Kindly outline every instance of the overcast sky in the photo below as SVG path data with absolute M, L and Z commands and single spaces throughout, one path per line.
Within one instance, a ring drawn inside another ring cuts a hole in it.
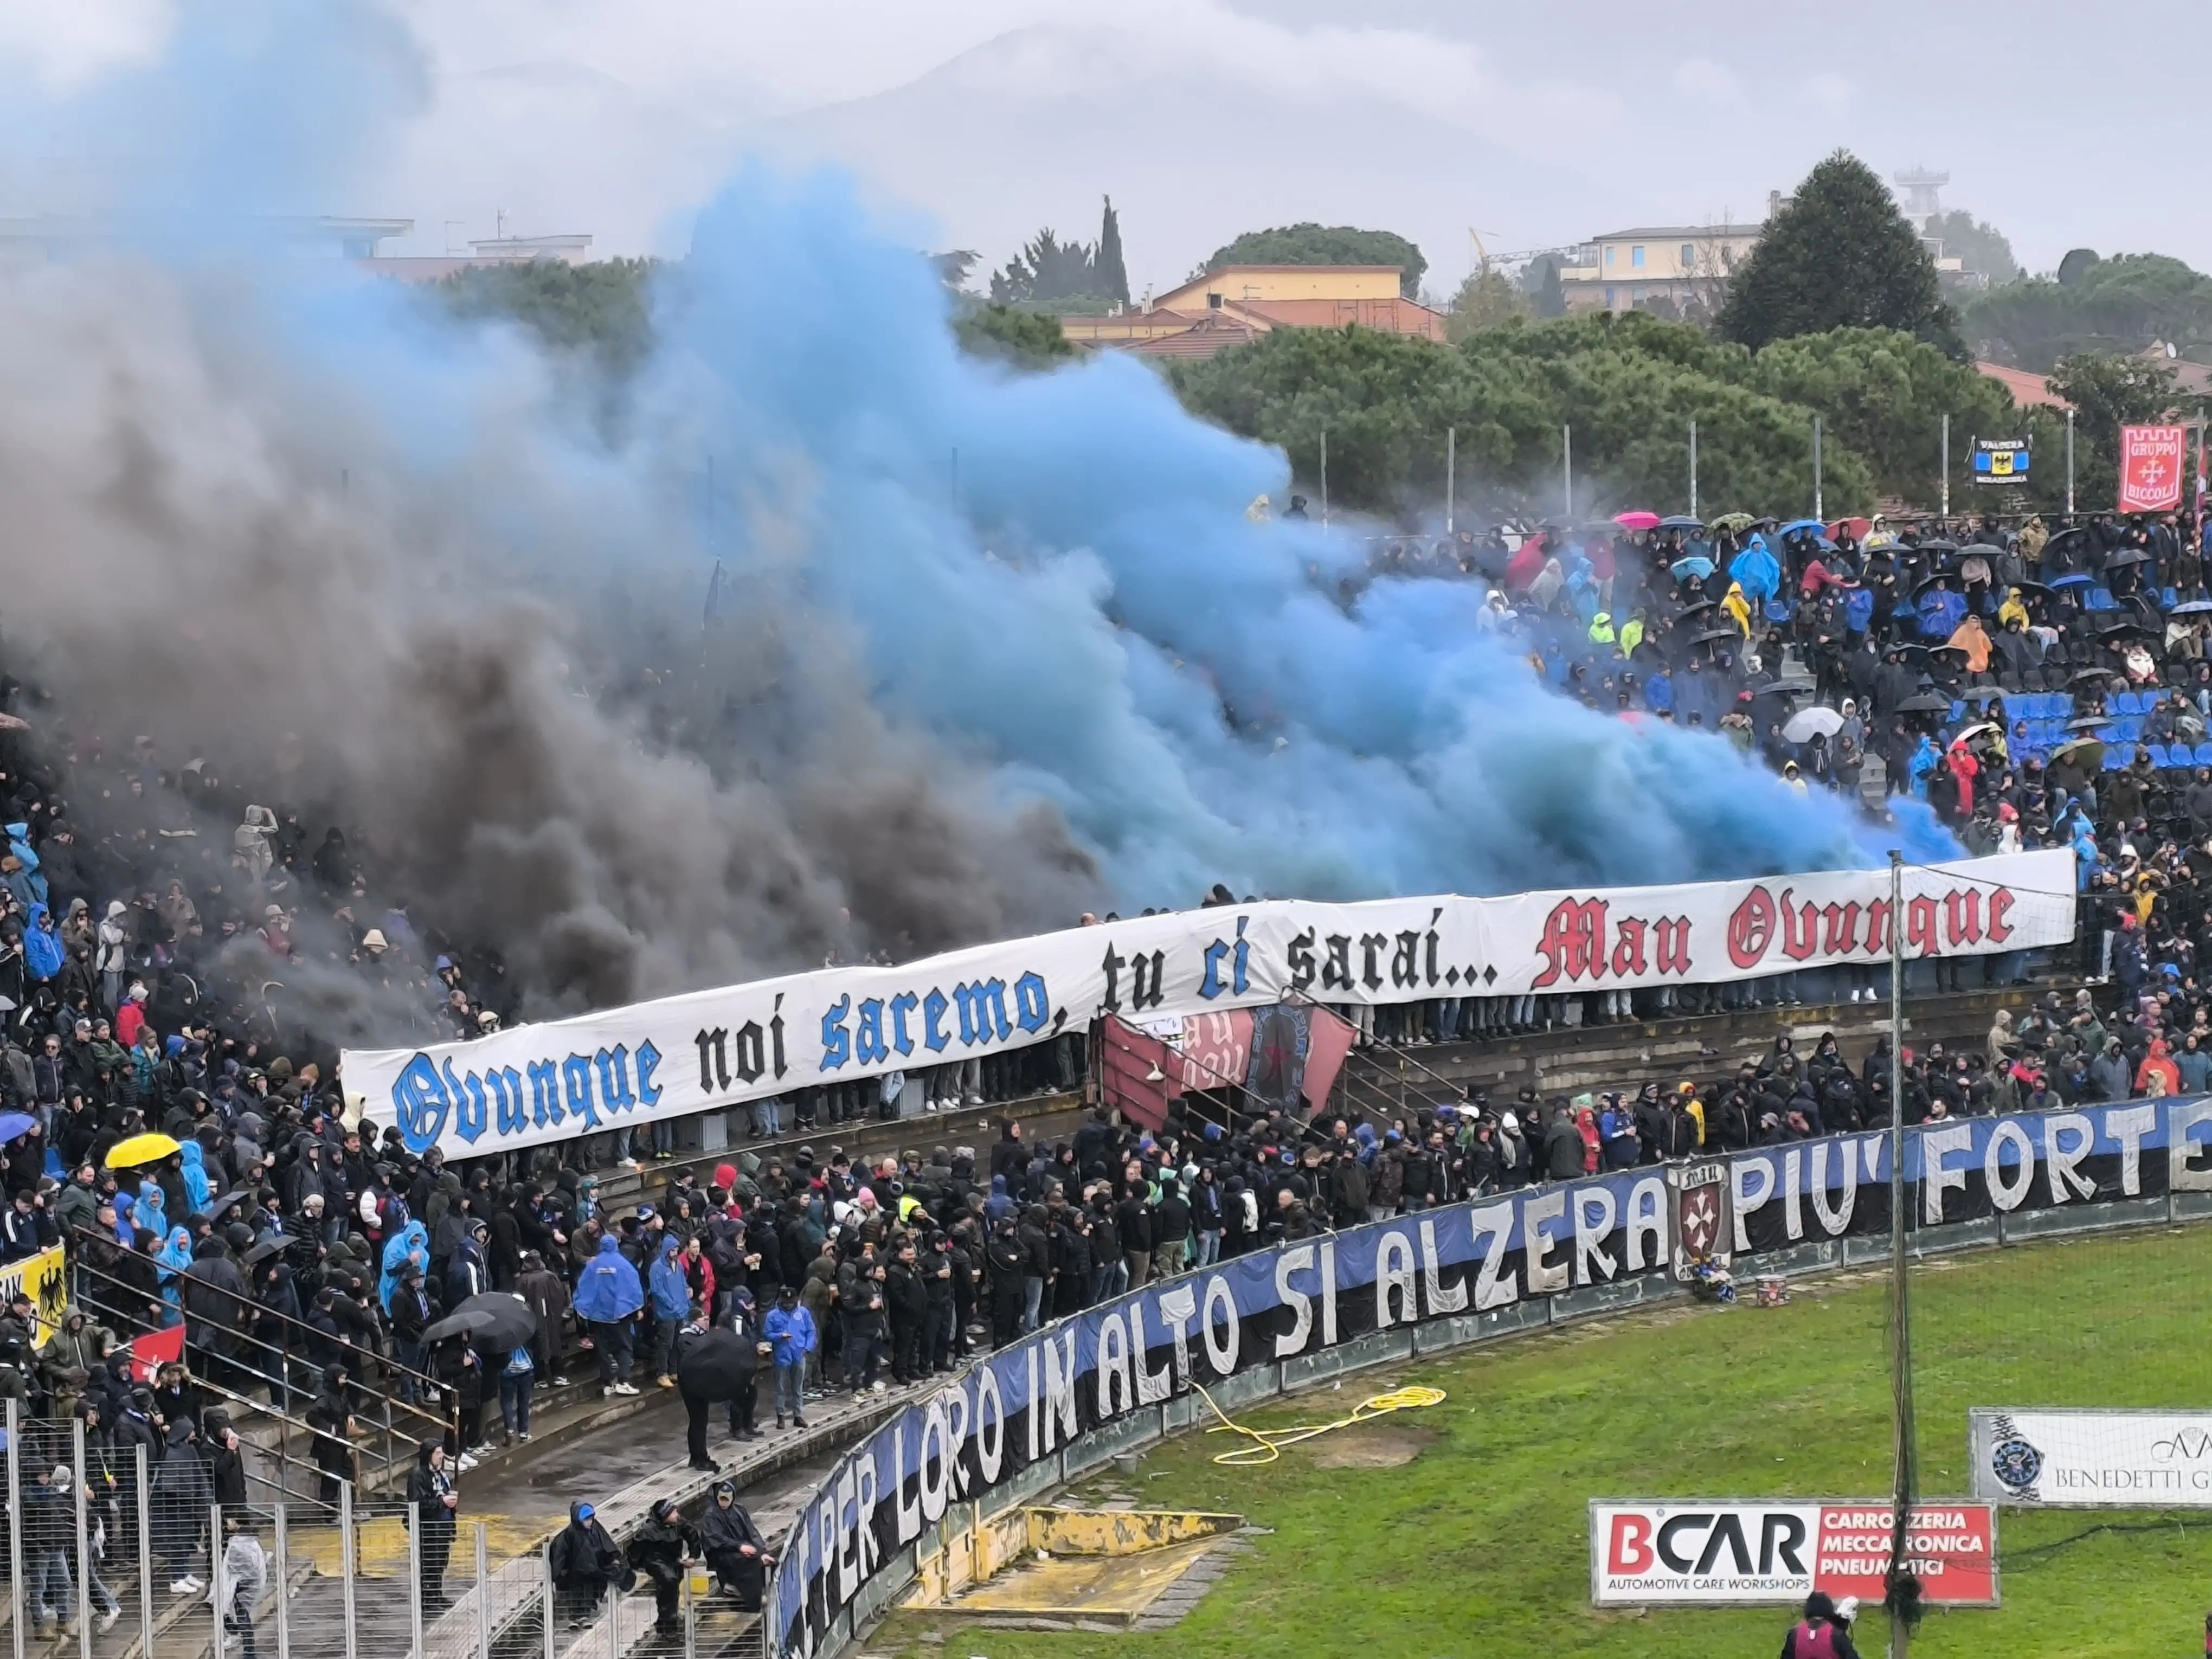
M 590 232 L 599 253 L 681 250 L 685 213 L 744 153 L 849 164 L 880 198 L 919 212 L 917 236 L 1000 262 L 1039 223 L 1089 240 L 1105 193 L 1121 208 L 1133 285 L 1166 289 L 1237 231 L 1303 218 L 1381 226 L 1413 236 L 1430 256 L 1431 289 L 1446 291 L 1471 263 L 1470 225 L 1498 252 L 1550 246 L 1630 225 L 1754 220 L 1824 152 L 1846 146 L 1887 174 L 1919 162 L 1951 173 L 1944 200 L 1996 222 L 2031 269 L 2049 269 L 2069 246 L 2171 252 L 2212 269 L 2212 228 L 2182 142 L 2204 94 L 2191 44 L 2203 15 L 2180 0 L 2141 0 L 2120 26 L 2057 0 L 2021 0 L 2003 10 L 1869 0 L 1844 12 L 1761 0 L 1587 0 L 1570 8 L 1370 0 L 1356 12 L 1318 0 L 393 0 L 424 44 L 437 101 L 333 211 L 413 217 L 412 252 L 493 233 Z M 47 0 L 0 8 L 0 48 L 28 52 L 56 85 L 80 82 L 159 42 L 167 0 Z

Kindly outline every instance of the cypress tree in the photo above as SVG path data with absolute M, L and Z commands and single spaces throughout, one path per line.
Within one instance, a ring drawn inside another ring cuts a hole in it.
M 1125 266 L 1117 215 L 1109 197 L 1104 198 L 1103 224 L 1096 256 L 1096 271 L 1105 296 L 1125 307 L 1130 303 L 1130 291 Z

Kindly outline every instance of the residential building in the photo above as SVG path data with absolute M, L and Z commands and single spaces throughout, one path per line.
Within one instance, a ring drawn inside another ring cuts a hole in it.
M 1599 236 L 1578 256 L 1585 262 L 1560 269 L 1561 292 L 1570 312 L 1657 309 L 1678 316 L 1698 316 L 1717 308 L 1727 279 L 1753 248 L 1765 227 L 1761 225 L 1666 226 L 1634 228 Z
M 1444 339 L 1443 315 L 1400 294 L 1401 268 L 1392 266 L 1236 265 L 1207 273 L 1136 309 L 1106 317 L 1073 316 L 1060 319 L 1065 337 L 1083 347 L 1124 349 L 1146 356 L 1207 356 L 1281 328 L 1358 326 L 1438 341 Z

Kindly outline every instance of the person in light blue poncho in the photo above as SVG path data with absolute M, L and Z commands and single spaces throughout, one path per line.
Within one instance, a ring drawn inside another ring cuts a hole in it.
M 602 1237 L 596 1255 L 580 1270 L 572 1303 L 574 1311 L 591 1328 L 604 1395 L 634 1395 L 638 1391 L 628 1381 L 633 1364 L 633 1324 L 645 1301 L 645 1292 L 635 1267 L 622 1255 L 616 1237 Z

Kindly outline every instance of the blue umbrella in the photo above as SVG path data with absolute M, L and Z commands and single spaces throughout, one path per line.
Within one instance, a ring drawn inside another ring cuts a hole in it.
M 1671 573 L 1677 580 L 1691 579 L 1703 580 L 1713 574 L 1714 564 L 1710 558 L 1693 556 L 1676 561 L 1671 567 Z
M 2090 585 L 2094 579 L 2086 573 L 2074 572 L 2053 578 L 2048 585 L 2054 588 L 2073 586 Z
M 1777 532 L 1778 536 L 1785 537 L 1808 530 L 1825 534 L 1826 526 L 1823 521 L 1816 519 L 1804 519 L 1782 526 Z
M 0 1142 L 13 1141 L 39 1126 L 35 1117 L 23 1113 L 0 1114 Z
M 2200 599 L 2185 602 L 2173 606 L 2168 614 L 2175 615 L 2195 614 L 2212 612 L 2212 599 Z

